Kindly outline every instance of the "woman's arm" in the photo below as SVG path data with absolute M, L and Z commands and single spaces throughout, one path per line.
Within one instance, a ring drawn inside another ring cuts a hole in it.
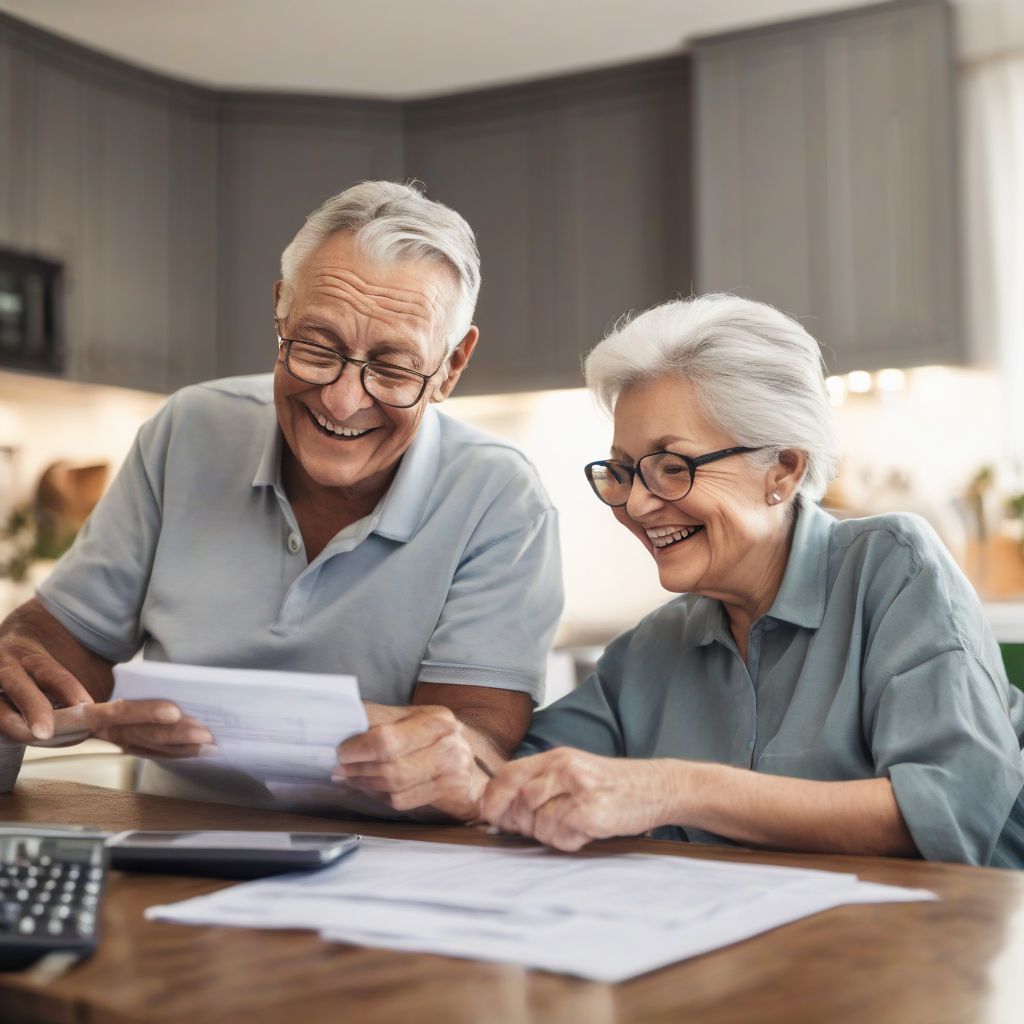
M 888 778 L 840 782 L 819 782 L 764 774 L 728 766 L 671 759 L 631 759 L 602 757 L 571 748 L 558 748 L 504 765 L 487 787 L 482 803 L 483 817 L 499 827 L 533 837 L 560 850 L 576 850 L 595 839 L 621 835 L 635 835 L 666 824 L 697 828 L 752 845 L 818 852 L 914 856 L 918 851 L 903 821 Z
M 694 827 L 752 845 L 805 851 L 894 856 L 920 856 L 905 824 L 888 777 L 832 783 L 772 775 L 723 765 L 666 760 L 665 823 Z

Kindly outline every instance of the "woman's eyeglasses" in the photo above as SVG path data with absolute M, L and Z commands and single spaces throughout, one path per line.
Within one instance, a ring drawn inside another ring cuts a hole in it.
M 666 501 L 676 501 L 686 497 L 692 489 L 698 467 L 735 455 L 762 450 L 761 448 L 732 447 L 695 457 L 664 451 L 650 453 L 640 458 L 634 466 L 610 460 L 592 462 L 585 466 L 585 474 L 596 496 L 610 507 L 622 507 L 627 503 L 632 489 L 634 477 L 638 477 L 650 493 Z

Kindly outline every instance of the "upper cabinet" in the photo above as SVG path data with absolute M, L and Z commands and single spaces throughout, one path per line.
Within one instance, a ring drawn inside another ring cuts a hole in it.
M 310 211 L 329 197 L 360 180 L 378 178 L 402 180 L 401 106 L 392 103 L 322 98 L 223 94 L 220 99 L 220 159 L 219 174 L 220 318 L 216 340 L 218 376 L 271 371 L 277 356 L 273 319 L 273 287 L 279 276 L 279 257 Z
M 459 394 L 582 386 L 580 360 L 620 314 L 690 291 L 688 210 L 690 202 L 687 167 L 688 61 L 678 58 L 619 69 L 409 105 L 405 173 L 426 183 L 428 194 L 455 207 L 473 226 L 481 253 L 483 282 L 476 318 L 482 337 L 470 366 L 459 385 Z
M 730 291 L 770 302 L 801 320 L 821 343 L 831 371 L 967 361 L 968 352 L 960 317 L 955 159 L 955 111 L 950 11 L 938 0 L 907 1 L 700 41 L 694 47 L 695 274 L 698 291 Z

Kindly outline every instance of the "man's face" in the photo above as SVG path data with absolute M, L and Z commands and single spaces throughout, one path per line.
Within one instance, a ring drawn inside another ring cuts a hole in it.
M 437 368 L 444 356 L 443 332 L 457 293 L 454 274 L 442 264 L 418 261 L 382 266 L 366 261 L 348 231 L 331 235 L 308 258 L 299 273 L 278 328 L 282 337 L 312 342 L 361 360 L 377 360 L 428 374 Z M 402 409 L 384 405 L 366 394 L 360 382 L 360 367 L 347 364 L 337 382 L 324 386 L 303 383 L 287 372 L 282 349 L 275 368 L 274 391 L 278 419 L 288 448 L 308 477 L 321 486 L 343 488 L 359 496 L 383 491 L 416 433 L 428 402 L 440 400 L 449 393 L 471 353 L 477 335 L 474 327 L 451 359 L 451 371 L 433 376 L 416 406 Z

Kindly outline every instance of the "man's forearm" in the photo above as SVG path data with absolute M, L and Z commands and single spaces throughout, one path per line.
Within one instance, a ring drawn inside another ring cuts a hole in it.
M 18 634 L 31 637 L 38 641 L 48 654 L 75 676 L 96 701 L 106 701 L 113 690 L 112 662 L 94 653 L 79 642 L 45 607 L 38 599 L 32 598 L 11 612 L 0 624 L 0 638 L 10 634 Z
M 716 764 L 665 761 L 669 792 L 664 823 L 695 827 L 752 845 L 815 852 L 835 852 L 892 856 L 919 856 L 918 850 L 904 821 L 888 778 L 835 782 L 822 782 L 773 775 Z

